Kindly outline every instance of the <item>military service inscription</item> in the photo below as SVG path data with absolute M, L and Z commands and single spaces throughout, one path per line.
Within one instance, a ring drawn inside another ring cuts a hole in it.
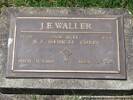
M 87 17 L 67 16 L 60 17 L 54 16 L 33 16 L 35 17 L 29 16 L 17 16 L 11 15 L 10 26 L 10 32 L 8 44 L 8 58 L 7 77 L 11 78 L 11 77 L 15 78 L 20 77 L 25 77 L 52 78 L 90 78 L 113 79 L 126 79 L 125 60 L 124 38 L 123 37 L 123 17 L 114 15 L 115 16 L 85 16 Z

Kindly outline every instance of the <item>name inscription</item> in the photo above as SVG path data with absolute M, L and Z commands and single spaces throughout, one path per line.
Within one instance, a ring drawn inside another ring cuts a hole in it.
M 71 30 L 82 29 L 80 30 L 84 29 L 89 30 L 87 29 L 92 29 L 92 24 L 88 23 L 77 23 L 73 22 L 75 23 L 69 22 L 63 22 L 65 23 L 59 22 L 52 22 L 54 23 L 50 22 L 44 23 L 42 21 L 40 30 L 51 29 L 62 29 Z
M 75 78 L 111 78 L 115 75 L 121 79 L 126 77 L 121 76 L 120 51 L 119 30 L 121 22 L 121 17 L 80 17 L 25 17 L 21 17 L 17 16 L 17 17 L 11 19 L 15 19 L 15 22 L 10 22 L 14 25 L 10 28 L 13 33 L 9 39 L 9 40 L 13 39 L 11 46 L 10 56 L 12 56 L 12 60 L 8 58 L 8 63 L 12 63 L 10 69 L 12 72 L 7 74 L 8 77 L 24 77 L 20 74 L 24 73 L 27 74 L 25 77 L 52 77 Z M 16 75 L 10 73 L 18 73 Z M 90 75 L 93 74 L 94 76 Z

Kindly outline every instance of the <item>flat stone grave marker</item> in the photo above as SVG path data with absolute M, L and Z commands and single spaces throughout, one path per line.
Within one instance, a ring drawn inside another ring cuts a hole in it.
M 10 8 L 3 12 L 0 21 L 4 20 L 4 23 L 1 22 L 0 25 L 2 39 L 0 51 L 1 56 L 0 75 L 0 84 L 1 88 L 12 88 L 19 89 L 17 88 L 28 89 L 71 89 L 106 90 L 128 90 L 133 89 L 132 80 L 133 82 L 132 55 L 132 36 L 133 32 L 132 25 L 132 19 L 127 10 L 119 9 L 97 9 L 89 8 L 91 9 L 75 8 Z

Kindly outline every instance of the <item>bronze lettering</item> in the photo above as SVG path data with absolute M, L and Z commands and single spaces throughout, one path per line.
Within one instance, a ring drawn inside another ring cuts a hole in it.
M 49 29 L 57 29 L 70 30 L 77 30 L 75 29 L 88 30 L 88 29 L 91 30 L 92 28 L 92 24 L 90 23 L 78 23 L 74 22 L 76 23 L 68 22 L 56 22 L 52 23 L 54 22 L 50 22 L 44 23 L 42 21 L 41 25 L 40 30 Z M 46 23 L 46 28 L 45 26 Z

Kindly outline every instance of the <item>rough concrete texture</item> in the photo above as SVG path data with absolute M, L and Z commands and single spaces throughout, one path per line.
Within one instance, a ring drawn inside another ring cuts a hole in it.
M 51 95 L 7 95 L 5 94 L 3 95 L 4 94 L 0 95 L 0 100 L 132 100 L 133 98 L 132 96 L 71 96 L 67 95 L 63 96 Z
M 0 34 L 2 37 L 2 41 L 0 45 L 1 45 L 0 52 L 0 88 L 22 88 L 31 89 L 45 89 L 43 90 L 50 89 L 82 89 L 106 90 L 132 90 L 133 88 L 133 21 L 127 10 L 121 9 L 95 9 L 91 8 L 87 9 L 75 8 L 16 8 L 16 12 L 23 12 L 28 13 L 34 16 L 35 13 L 41 16 L 41 15 L 45 14 L 49 14 L 49 12 L 54 12 L 50 14 L 62 16 L 69 14 L 68 13 L 76 14 L 93 15 L 117 15 L 121 14 L 124 15 L 124 32 L 125 36 L 126 52 L 126 57 L 127 65 L 126 63 L 127 73 L 127 80 L 104 80 L 84 79 L 9 79 L 5 78 L 5 71 L 7 59 L 7 43 L 9 31 L 9 20 L 7 12 L 9 12 L 9 10 L 6 10 L 2 12 L 0 19 Z

